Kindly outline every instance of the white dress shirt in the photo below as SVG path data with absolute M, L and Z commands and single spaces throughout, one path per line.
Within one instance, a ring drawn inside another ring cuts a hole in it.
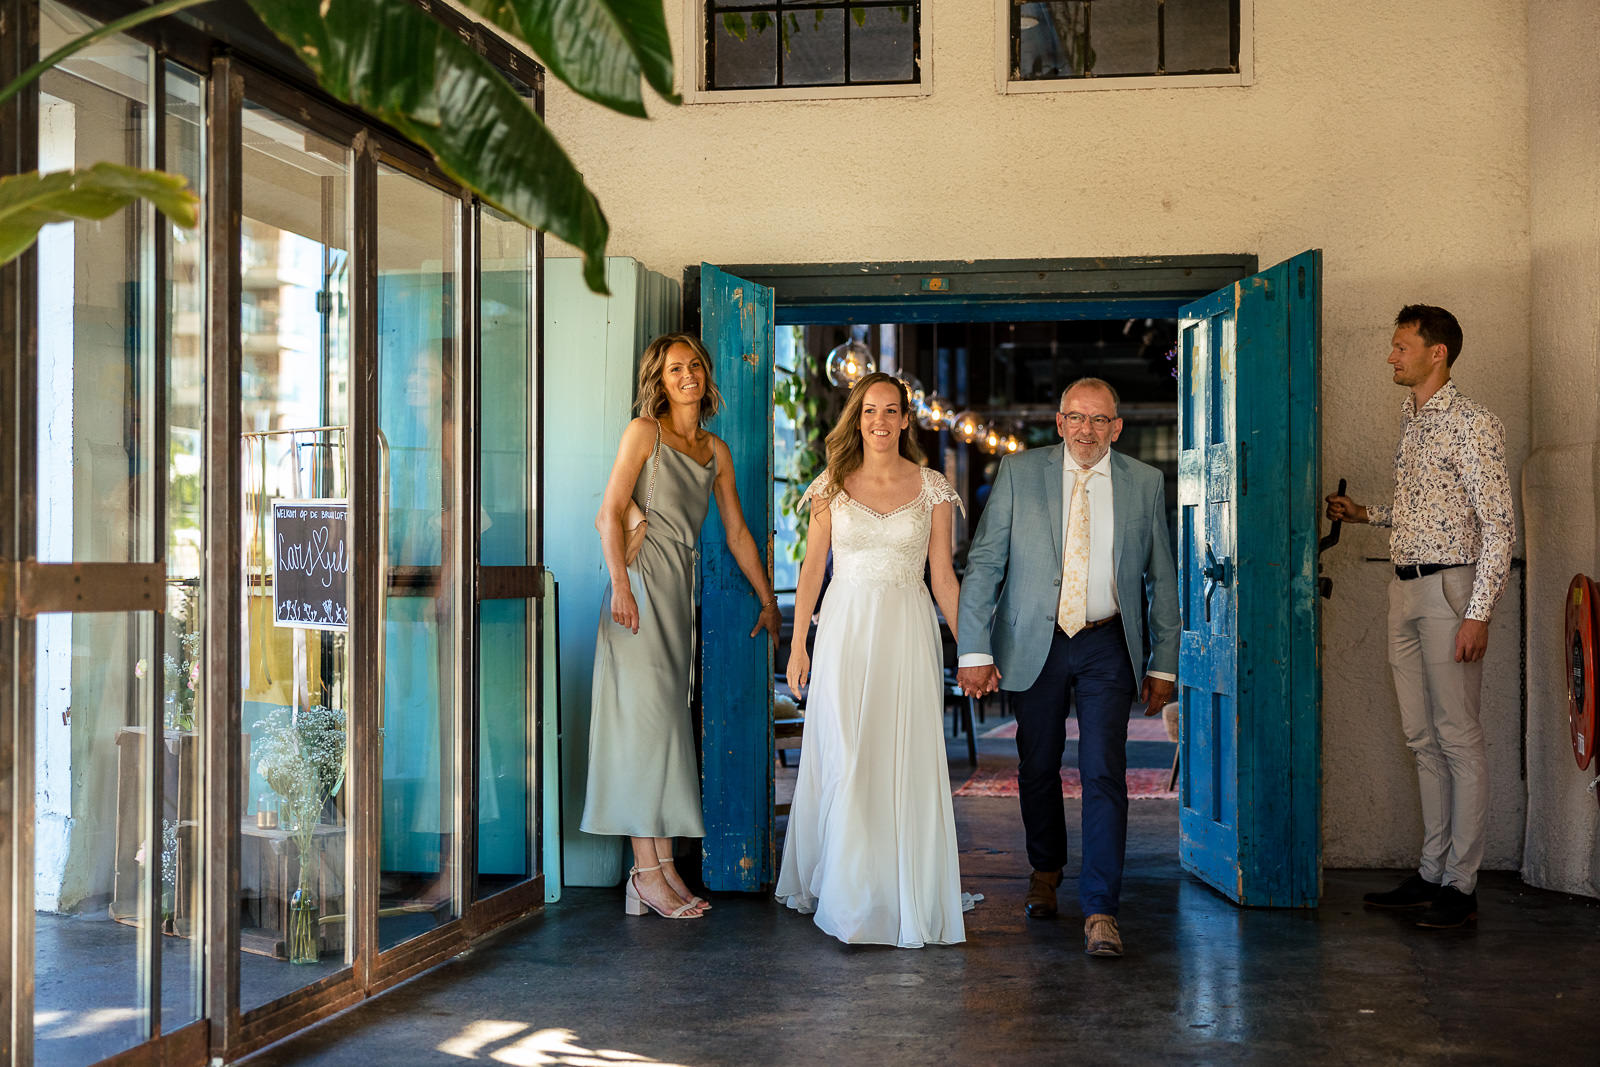
M 1119 613 L 1119 603 L 1115 587 L 1113 490 L 1109 449 L 1093 467 L 1087 485 L 1090 514 L 1090 555 L 1086 594 L 1086 620 L 1093 623 Z M 1069 525 L 1075 476 L 1073 472 L 1081 468 L 1067 447 L 1063 447 L 1061 528 L 1063 541 Z M 983 666 L 995 662 L 988 653 L 967 653 L 958 658 L 958 667 Z M 1148 672 L 1150 677 L 1173 681 L 1176 676 L 1163 672 Z
M 1109 451 L 1092 467 L 1086 488 L 1088 494 L 1090 551 L 1086 590 L 1086 622 L 1093 623 L 1117 614 L 1118 602 L 1115 588 L 1113 552 L 1114 537 L 1113 487 L 1111 482 Z M 1070 525 L 1073 490 L 1076 479 L 1074 471 L 1081 469 L 1067 448 L 1063 448 L 1061 529 L 1064 537 Z

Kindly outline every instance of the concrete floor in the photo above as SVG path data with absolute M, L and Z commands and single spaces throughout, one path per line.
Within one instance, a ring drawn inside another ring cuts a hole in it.
M 1360 894 L 1392 885 L 1405 872 L 1329 871 L 1322 906 L 1314 912 L 1241 910 L 1182 872 L 1176 859 L 1177 803 L 1158 799 L 1132 802 L 1122 925 L 1129 953 L 1119 961 L 1084 957 L 1072 868 L 1062 890 L 1063 918 L 1030 922 L 1020 914 L 1027 869 L 1015 799 L 956 798 L 964 888 L 987 897 L 969 915 L 966 945 L 918 950 L 842 946 L 768 898 L 718 894 L 712 914 L 693 923 L 623 917 L 620 890 L 568 889 L 561 902 L 476 950 L 246 1061 L 258 1067 L 282 1064 L 839 1064 L 1234 1063 L 1596 1063 L 1600 902 L 1530 889 L 1509 872 L 1488 873 L 1480 884 L 1482 917 L 1476 929 L 1427 933 L 1400 914 L 1364 911 Z M 966 765 L 964 746 L 952 746 L 952 779 L 960 782 Z M 1003 759 L 1006 746 L 990 742 L 983 759 Z M 1069 801 L 1069 827 L 1076 827 L 1078 802 Z

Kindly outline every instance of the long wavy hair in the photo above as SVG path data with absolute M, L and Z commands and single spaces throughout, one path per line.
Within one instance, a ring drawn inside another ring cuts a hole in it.
M 864 452 L 860 423 L 866 393 L 872 386 L 886 382 L 894 385 L 898 391 L 902 415 L 912 419 L 899 435 L 898 442 L 899 455 L 921 466 L 927 463 L 916 437 L 914 413 L 910 411 L 908 391 L 903 381 L 887 373 L 877 372 L 864 377 L 853 387 L 841 416 L 826 438 L 826 452 L 829 483 L 825 496 L 830 498 L 841 489 L 845 480 L 863 465 Z
M 715 383 L 711 357 L 699 338 L 687 333 L 668 333 L 657 337 L 648 344 L 641 357 L 638 374 L 636 409 L 640 415 L 658 418 L 669 408 L 669 400 L 662 380 L 669 349 L 676 344 L 683 344 L 689 347 L 698 355 L 704 367 L 702 397 L 700 401 L 699 424 L 704 426 L 723 406 L 722 396 Z

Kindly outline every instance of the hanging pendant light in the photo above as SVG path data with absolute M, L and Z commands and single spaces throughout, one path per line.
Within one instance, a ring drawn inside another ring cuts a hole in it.
M 917 418 L 918 424 L 923 430 L 936 431 L 944 429 L 949 409 L 945 401 L 935 393 L 926 395 L 917 409 Z
M 982 428 L 982 423 L 976 414 L 970 410 L 961 412 L 956 416 L 951 425 L 951 429 L 956 438 L 964 443 L 972 443 L 977 439 Z
M 836 387 L 851 388 L 863 378 L 877 371 L 876 362 L 870 350 L 855 334 L 857 327 L 852 327 L 850 339 L 830 350 L 825 359 L 825 371 L 828 381 Z

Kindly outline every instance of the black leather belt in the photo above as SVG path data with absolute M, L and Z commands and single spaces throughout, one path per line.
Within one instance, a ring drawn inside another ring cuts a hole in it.
M 1402 580 L 1411 580 L 1430 575 L 1446 569 L 1462 566 L 1467 566 L 1467 564 L 1431 563 L 1424 563 L 1420 564 L 1414 564 L 1394 565 L 1395 576 Z

